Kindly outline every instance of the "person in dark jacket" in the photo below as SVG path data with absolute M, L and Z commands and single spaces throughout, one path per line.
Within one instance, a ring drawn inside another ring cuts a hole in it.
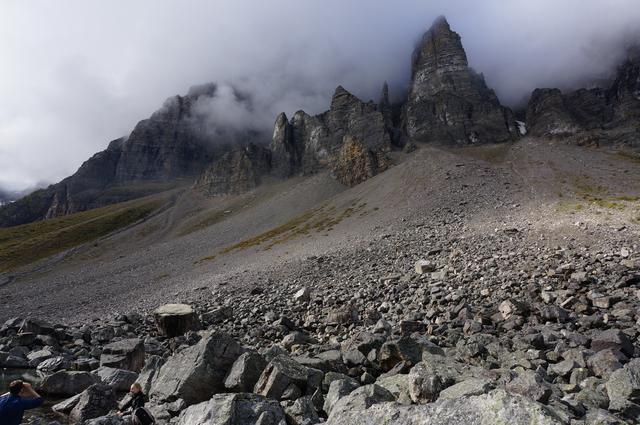
M 32 387 L 30 384 L 19 380 L 10 383 L 9 388 L 9 392 L 0 397 L 0 424 L 5 425 L 17 425 L 21 424 L 25 410 L 33 409 L 39 407 L 43 404 L 44 400 Z
M 140 384 L 137 382 L 132 384 L 130 388 L 131 397 L 122 407 L 118 412 L 118 416 L 128 416 L 133 414 L 136 409 L 144 407 L 146 400 L 146 398 L 143 392 Z

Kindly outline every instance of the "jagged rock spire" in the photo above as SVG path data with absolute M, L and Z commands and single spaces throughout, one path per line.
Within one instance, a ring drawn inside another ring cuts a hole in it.
M 486 85 L 482 76 L 469 68 L 466 54 L 459 35 L 452 30 L 445 17 L 439 17 L 425 34 L 414 52 L 412 59 L 412 75 L 404 117 L 404 126 L 409 138 L 419 141 L 453 144 L 488 143 L 512 140 L 518 132 L 510 110 L 501 106 L 495 94 Z

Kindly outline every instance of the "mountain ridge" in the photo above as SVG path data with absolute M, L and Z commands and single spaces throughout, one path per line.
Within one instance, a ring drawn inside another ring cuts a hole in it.
M 411 78 L 406 98 L 398 104 L 389 103 L 389 86 L 384 82 L 378 102 L 364 102 L 340 85 L 335 89 L 328 111 L 312 116 L 300 109 L 289 119 L 283 112 L 276 117 L 271 137 L 249 128 L 207 135 L 205 118 L 193 112 L 199 101 L 216 95 L 218 85 L 211 83 L 192 87 L 186 95 L 172 97 L 147 119 L 139 122 L 128 137 L 113 140 L 107 149 L 92 156 L 72 176 L 0 209 L 0 227 L 12 226 L 103 206 L 135 198 L 180 185 L 188 186 L 208 196 L 225 196 L 253 190 L 264 179 L 284 179 L 329 169 L 344 182 L 361 182 L 364 176 L 383 171 L 387 166 L 355 167 L 367 171 L 364 175 L 348 176 L 336 164 L 359 163 L 387 163 L 385 157 L 392 151 L 417 142 L 434 143 L 452 147 L 487 143 L 512 142 L 522 135 L 512 110 L 500 104 L 493 90 L 487 86 L 483 76 L 470 68 L 461 38 L 450 26 L 445 17 L 439 17 L 425 33 L 412 56 Z M 526 127 L 533 136 L 571 135 L 577 137 L 580 144 L 620 144 L 636 149 L 640 128 L 634 121 L 640 114 L 640 74 L 637 57 L 630 56 L 609 89 L 582 89 L 565 95 L 556 89 L 537 89 L 533 92 L 526 111 Z M 364 149 L 341 149 L 347 138 L 354 147 L 354 137 Z M 233 95 L 240 101 L 246 101 L 249 95 L 233 90 Z M 346 160 L 343 154 L 348 151 L 360 157 Z

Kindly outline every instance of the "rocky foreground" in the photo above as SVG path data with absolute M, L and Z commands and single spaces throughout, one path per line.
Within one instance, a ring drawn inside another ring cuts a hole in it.
M 316 278 L 314 285 L 297 271 L 276 285 L 266 278 L 243 291 L 205 288 L 195 290 L 191 305 L 170 306 L 145 315 L 132 313 L 104 321 L 64 326 L 47 323 L 33 318 L 8 320 L 0 331 L 0 366 L 14 368 L 36 368 L 44 377 L 39 389 L 49 397 L 71 397 L 52 408 L 60 414 L 59 423 L 112 424 L 122 423 L 112 414 L 131 383 L 138 380 L 150 397 L 149 406 L 161 424 L 459 424 L 619 424 L 640 422 L 640 348 L 638 343 L 640 310 L 640 257 L 632 235 L 621 229 L 591 230 L 592 246 L 573 240 L 558 246 L 516 227 L 470 237 L 427 229 L 411 222 L 404 233 L 383 235 L 363 253 L 307 258 L 306 268 Z M 387 255 L 389 246 L 404 246 L 395 256 Z M 53 419 L 32 418 L 31 423 L 54 424 Z M 456 220 L 448 215 L 447 228 L 456 228 Z M 427 230 L 432 236 L 428 244 L 423 243 Z

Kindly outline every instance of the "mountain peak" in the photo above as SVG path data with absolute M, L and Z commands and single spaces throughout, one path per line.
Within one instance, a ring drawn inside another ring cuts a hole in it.
M 451 29 L 446 17 L 447 16 L 441 15 L 434 20 L 434 21 L 430 29 L 430 31 L 438 32 L 441 31 L 451 31 Z
M 460 36 L 450 28 L 446 19 L 442 16 L 437 18 L 429 30 L 425 33 L 412 58 L 412 77 L 409 90 L 405 119 L 405 124 L 409 137 L 424 141 L 460 144 L 491 142 L 510 140 L 515 129 L 511 114 L 506 108 L 502 108 L 494 94 L 486 85 L 483 78 L 470 69 Z

